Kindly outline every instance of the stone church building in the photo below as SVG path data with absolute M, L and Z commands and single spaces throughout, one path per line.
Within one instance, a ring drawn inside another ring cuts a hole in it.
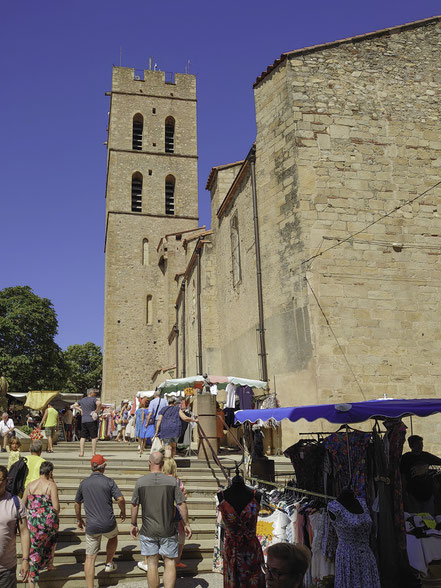
M 283 406 L 383 398 L 429 398 L 441 395 L 441 134 L 440 111 L 441 79 L 441 16 L 282 54 L 254 82 L 257 136 L 243 160 L 213 167 L 206 183 L 211 196 L 211 229 L 198 226 L 197 189 L 196 82 L 193 75 L 179 74 L 169 80 L 163 72 L 145 70 L 139 77 L 133 69 L 114 67 L 110 97 L 106 201 L 106 257 L 103 397 L 114 402 L 151 388 L 167 378 L 206 373 L 266 379 Z M 424 436 L 428 447 L 438 442 L 441 420 L 433 416 Z M 319 424 L 300 423 L 284 427 L 284 446 L 293 439 L 293 430 L 317 430 Z

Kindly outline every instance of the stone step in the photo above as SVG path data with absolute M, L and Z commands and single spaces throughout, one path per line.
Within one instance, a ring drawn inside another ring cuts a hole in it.
M 183 471 L 178 473 L 179 478 L 184 482 L 184 485 L 190 484 L 194 484 L 213 487 L 216 488 L 218 487 L 216 480 L 213 476 L 206 475 L 206 473 L 196 473 L 198 474 Z M 58 486 L 66 484 L 70 484 L 74 483 L 78 486 L 80 481 L 84 478 L 79 478 L 78 473 L 58 470 L 54 472 L 54 479 Z M 141 474 L 136 472 L 131 473 L 119 472 L 115 472 L 115 476 L 110 472 L 106 471 L 105 474 L 115 480 L 118 485 L 125 483 L 127 484 L 131 483 L 134 486 L 136 482 L 141 476 Z
M 69 541 L 57 541 L 54 560 L 56 566 L 58 562 L 67 562 L 84 561 L 85 557 L 85 537 L 82 532 L 81 534 L 72 535 Z M 196 540 L 192 537 L 184 546 L 184 557 L 187 559 L 198 559 L 202 553 L 206 555 L 213 553 L 214 543 L 214 531 L 212 537 L 205 537 L 204 539 Z M 135 540 L 129 536 L 119 537 L 116 555 L 116 559 L 127 560 L 133 559 L 133 555 L 141 556 L 139 539 Z M 106 540 L 102 539 L 99 555 L 105 555 Z M 20 559 L 21 556 L 21 544 L 18 540 L 17 545 L 17 554 Z
M 189 517 L 192 521 L 197 519 L 205 522 L 205 520 L 214 520 L 216 516 L 214 508 L 208 508 L 206 509 L 200 508 L 196 510 L 190 505 L 189 512 Z M 60 520 L 62 524 L 68 525 L 72 526 L 72 522 L 76 524 L 76 517 L 75 512 L 73 507 L 63 506 L 60 515 Z M 117 517 L 118 525 L 125 524 L 120 522 Z M 129 520 L 129 509 L 128 511 L 127 520 Z M 209 503 L 206 503 L 206 506 L 209 506 Z M 118 510 L 116 506 L 116 515 Z
M 199 487 L 186 485 L 185 488 L 189 497 L 206 497 L 204 496 L 212 497 L 216 492 L 216 487 L 204 486 Z M 71 496 L 74 500 L 79 484 L 66 484 L 58 487 L 58 491 L 60 499 L 66 497 Z M 118 484 L 118 486 L 127 501 L 131 499 L 132 493 L 135 485 Z
M 122 560 L 114 559 L 117 566 L 117 571 L 110 573 L 104 573 L 105 558 L 98 556 L 95 568 L 95 586 L 114 586 L 120 583 L 124 583 L 133 581 L 146 582 L 146 573 L 137 566 L 137 561 L 143 561 L 142 555 L 135 560 Z M 42 572 L 38 584 L 39 588 L 84 588 L 85 584 L 84 568 L 82 563 L 65 563 L 57 565 L 57 570 L 53 572 Z M 207 573 L 212 571 L 212 552 L 210 555 L 202 556 L 199 560 L 182 558 L 182 562 L 188 566 L 187 569 L 178 569 L 178 576 L 194 576 L 200 573 Z M 18 576 L 18 586 L 21 588 L 26 588 L 27 584 L 21 581 Z M 161 562 L 158 569 L 161 577 L 163 573 L 163 564 Z
M 60 524 L 58 536 L 58 542 L 68 542 L 84 535 L 76 526 L 76 519 L 72 519 L 71 521 L 61 521 Z M 200 520 L 194 521 L 195 520 L 190 521 L 193 534 L 192 540 L 201 539 L 214 536 L 215 528 L 215 518 L 210 522 L 201 523 Z M 117 520 L 118 524 L 119 538 L 126 540 L 130 537 L 131 526 L 130 522 L 124 522 L 124 524 Z M 142 523 L 138 521 L 140 525 Z

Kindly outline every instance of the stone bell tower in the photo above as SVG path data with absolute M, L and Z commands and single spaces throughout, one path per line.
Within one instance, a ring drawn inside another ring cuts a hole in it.
M 187 74 L 169 75 L 162 71 L 140 70 L 114 66 L 110 96 L 107 153 L 105 256 L 105 284 L 103 401 L 118 402 L 124 398 L 132 398 L 137 391 L 151 388 L 153 372 L 167 362 L 167 337 L 173 317 L 169 317 L 171 301 L 165 299 L 165 282 L 167 278 L 163 260 L 159 263 L 157 247 L 162 236 L 196 228 L 198 224 L 196 90 L 196 76 Z

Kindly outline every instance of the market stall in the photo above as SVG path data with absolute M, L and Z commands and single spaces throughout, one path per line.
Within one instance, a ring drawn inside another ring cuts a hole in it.
M 434 568 L 433 563 L 441 559 L 441 524 L 441 485 L 435 470 L 419 475 L 422 485 L 430 478 L 433 494 L 424 504 L 424 513 L 407 512 L 404 505 L 409 504 L 406 485 L 402 483 L 400 464 L 407 428 L 401 419 L 414 416 L 425 417 L 441 412 L 441 401 L 436 399 L 400 400 L 385 399 L 361 402 L 292 407 L 263 410 L 244 410 L 236 412 L 237 423 L 261 423 L 286 419 L 295 422 L 302 419 L 312 422 L 322 418 L 333 424 L 343 425 L 336 431 L 327 433 L 322 431 L 312 432 L 284 451 L 284 455 L 291 460 L 295 473 L 290 497 L 284 491 L 282 495 L 284 503 L 294 504 L 296 495 L 302 497 L 295 515 L 301 514 L 302 526 L 296 529 L 298 539 L 307 541 L 304 529 L 313 529 L 309 539 L 313 557 L 313 577 L 309 578 L 308 586 L 315 586 L 333 571 L 334 559 L 336 577 L 340 573 L 335 556 L 338 543 L 333 526 L 329 524 L 328 505 L 330 496 L 338 497 L 337 509 L 345 505 L 344 493 L 350 491 L 356 501 L 367 504 L 369 518 L 373 520 L 374 540 L 370 542 L 376 557 L 382 587 L 401 588 L 405 586 L 419 586 Z M 360 431 L 349 426 L 366 421 L 374 419 L 372 431 Z M 347 567 L 352 561 L 348 553 Z

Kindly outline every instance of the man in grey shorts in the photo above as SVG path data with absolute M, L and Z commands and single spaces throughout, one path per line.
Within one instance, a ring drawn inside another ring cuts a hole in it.
M 162 473 L 164 458 L 162 452 L 152 452 L 149 458 L 150 473 L 138 479 L 135 486 L 131 502 L 131 534 L 135 539 L 140 533 L 141 554 L 147 557 L 147 579 L 149 588 L 159 588 L 158 562 L 160 554 L 164 561 L 164 571 L 163 580 L 164 588 L 174 588 L 176 579 L 176 571 L 175 560 L 178 556 L 178 540 L 176 518 L 176 505 L 179 510 L 183 520 L 187 539 L 191 539 L 192 533 L 188 518 L 188 511 L 184 496 L 175 479 Z M 140 504 L 142 508 L 142 526 L 139 532 L 137 524 L 138 509 Z
M 91 458 L 92 474 L 81 482 L 75 498 L 75 512 L 77 520 L 77 525 L 80 529 L 84 529 L 84 522 L 81 515 L 81 504 L 84 503 L 86 518 L 86 558 L 84 568 L 87 588 L 93 588 L 94 582 L 96 556 L 100 549 L 102 535 L 108 539 L 106 550 L 106 563 L 104 571 L 109 572 L 116 570 L 116 566 L 113 562 L 118 540 L 118 529 L 113 510 L 112 498 L 116 500 L 120 509 L 120 520 L 124 521 L 126 517 L 125 499 L 114 480 L 104 475 L 106 460 L 102 455 L 96 454 Z

